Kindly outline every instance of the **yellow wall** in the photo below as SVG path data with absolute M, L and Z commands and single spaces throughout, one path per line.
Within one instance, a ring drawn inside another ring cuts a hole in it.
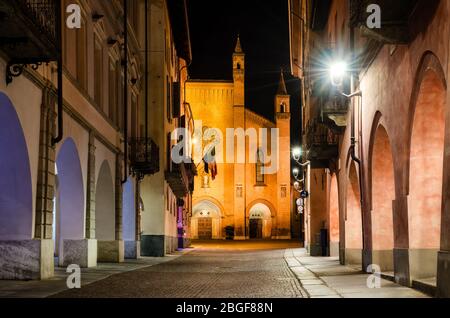
M 249 213 L 252 206 L 258 203 L 264 203 L 271 209 L 272 223 L 272 238 L 290 238 L 290 126 L 290 116 L 286 114 L 278 119 L 276 124 L 250 111 L 239 105 L 235 107 L 234 89 L 243 90 L 243 86 L 224 81 L 190 81 L 187 85 L 187 101 L 190 103 L 195 121 L 201 120 L 204 127 L 219 129 L 226 139 L 226 128 L 267 128 L 270 146 L 270 128 L 280 128 L 280 167 L 284 167 L 277 174 L 265 175 L 265 186 L 256 186 L 256 171 L 255 164 L 251 163 L 244 164 L 218 163 L 218 174 L 215 180 L 210 180 L 210 188 L 202 188 L 202 182 L 203 162 L 198 166 L 199 174 L 195 180 L 195 190 L 193 195 L 194 205 L 204 200 L 209 200 L 215 203 L 222 211 L 222 237 L 226 237 L 224 229 L 227 225 L 235 226 L 235 239 L 246 239 L 249 235 Z M 243 184 L 243 194 L 241 198 L 236 197 L 236 184 Z M 286 197 L 281 198 L 281 184 L 286 184 Z M 226 144 L 224 139 L 222 154 L 226 162 Z M 244 214 L 247 219 L 247 225 L 246 236 L 244 229 Z M 247 163 L 249 160 L 249 148 L 247 145 L 246 153 Z M 196 233 L 191 234 L 196 238 Z

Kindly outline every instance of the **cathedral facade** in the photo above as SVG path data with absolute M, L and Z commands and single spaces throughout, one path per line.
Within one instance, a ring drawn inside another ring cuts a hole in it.
M 198 175 L 195 179 L 190 235 L 194 239 L 233 239 L 237 240 L 256 239 L 290 239 L 290 107 L 290 97 L 287 92 L 283 74 L 281 75 L 279 87 L 274 99 L 275 121 L 270 120 L 246 108 L 245 103 L 245 55 L 238 40 L 233 56 L 233 81 L 201 80 L 188 80 L 186 88 L 186 98 L 191 108 L 193 116 L 196 120 L 196 130 L 202 131 L 201 138 L 196 138 L 196 144 L 201 143 L 204 147 L 207 140 L 214 139 L 224 139 L 214 148 L 216 160 L 213 169 L 208 169 L 208 165 L 198 162 Z

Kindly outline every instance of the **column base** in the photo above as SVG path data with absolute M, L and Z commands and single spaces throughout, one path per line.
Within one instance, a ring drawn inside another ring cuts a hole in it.
M 338 257 L 340 253 L 339 252 L 339 242 L 330 242 L 330 256 L 333 257 Z
M 372 264 L 374 264 L 373 257 L 373 251 L 370 249 L 362 249 L 361 252 L 361 266 L 363 271 L 366 272 L 367 272 L 368 267 Z
M 124 261 L 124 240 L 104 241 L 100 241 L 100 239 L 97 243 L 97 262 L 114 263 L 119 263 Z
M 163 235 L 142 235 L 141 238 L 141 248 L 140 252 L 141 256 L 154 257 L 164 257 L 165 255 L 165 236 Z
M 0 279 L 5 280 L 22 280 L 45 279 L 50 278 L 54 276 L 54 245 L 53 240 L 37 240 L 5 241 L 0 241 Z
M 450 251 L 440 251 L 438 254 L 438 258 L 437 281 L 437 297 L 444 298 L 450 298 Z
M 378 265 L 379 266 L 381 271 L 384 272 L 390 272 L 394 271 L 394 263 L 393 250 L 372 250 L 372 264 Z
M 339 248 L 339 261 L 341 265 L 345 265 L 346 264 L 345 259 L 345 249 L 341 248 Z
M 76 264 L 82 268 L 94 267 L 97 266 L 97 239 L 84 239 L 80 240 L 63 240 L 63 254 L 59 262 L 61 266 L 66 267 L 72 264 Z
M 179 237 L 178 240 L 178 248 L 181 249 L 188 248 L 191 244 L 191 239 L 186 237 Z
M 345 251 L 345 264 L 348 265 L 361 265 L 362 263 L 362 249 L 352 249 L 346 248 Z
M 141 242 L 139 241 L 124 241 L 124 258 L 127 259 L 138 259 L 141 255 L 140 256 Z
M 394 257 L 394 273 L 395 277 L 394 279 L 396 283 L 406 286 L 410 286 L 410 281 L 409 276 L 410 278 L 409 267 L 409 250 L 407 249 L 394 249 L 393 253 Z
M 409 260 L 410 280 L 425 278 L 436 277 L 437 273 L 437 267 L 438 249 L 409 249 Z

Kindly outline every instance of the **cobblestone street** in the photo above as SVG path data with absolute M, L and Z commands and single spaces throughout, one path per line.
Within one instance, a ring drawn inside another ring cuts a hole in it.
M 65 291 L 54 296 L 57 297 L 150 297 L 173 298 L 245 298 L 262 297 L 288 298 L 303 297 L 302 289 L 298 280 L 288 266 L 284 258 L 285 249 L 289 247 L 298 247 L 296 243 L 288 242 L 225 242 L 220 244 L 216 243 L 200 243 L 189 253 L 170 262 L 115 275 L 100 281 L 88 285 L 78 290 Z

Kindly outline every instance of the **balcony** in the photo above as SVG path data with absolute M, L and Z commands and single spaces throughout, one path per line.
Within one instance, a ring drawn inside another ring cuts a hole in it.
M 130 144 L 131 150 L 130 154 L 131 168 L 134 174 L 136 174 L 140 179 L 147 175 L 152 175 L 160 171 L 159 162 L 159 148 L 153 140 L 145 138 L 136 138 L 130 140 Z
M 417 9 L 418 0 L 350 0 L 350 5 L 351 25 L 354 27 L 360 27 L 363 36 L 385 44 L 408 44 L 411 40 L 410 20 L 412 15 Z M 375 4 L 380 6 L 381 10 L 381 28 L 377 29 L 371 29 L 367 27 L 367 19 L 371 13 L 367 13 L 367 7 L 371 4 Z
M 304 142 L 307 155 L 307 160 L 312 161 L 312 168 L 325 168 L 329 166 L 330 160 L 338 158 L 339 135 L 333 132 L 333 130 L 324 123 L 314 119 L 307 127 L 304 137 Z
M 341 95 L 336 89 L 332 89 L 327 96 L 321 96 L 319 104 L 321 112 L 321 117 L 325 124 L 330 128 L 336 133 L 343 133 L 347 124 L 347 116 L 349 108 L 349 99 Z
M 328 76 L 316 72 L 312 83 L 311 98 L 311 104 L 314 110 L 312 117 L 316 118 L 320 117 L 321 121 L 334 131 L 335 133 L 340 134 L 344 132 L 347 125 L 347 116 L 350 104 L 350 100 L 341 94 L 341 90 L 345 93 L 350 94 L 350 84 L 349 80 L 345 81 L 343 87 L 339 89 L 332 85 Z
M 194 163 L 183 163 L 185 162 L 179 164 L 171 163 L 171 169 L 165 173 L 165 178 L 176 197 L 180 199 L 184 198 L 188 193 L 192 193 L 194 189 L 193 186 L 194 182 L 194 178 L 197 174 L 196 167 Z
M 11 82 L 13 76 L 21 75 L 24 65 L 30 64 L 37 65 L 43 63 L 57 60 L 59 55 L 59 39 L 61 31 L 59 28 L 61 21 L 61 4 L 59 0 L 0 0 L 0 49 L 7 58 L 9 63 L 8 70 L 10 74 L 7 79 L 8 83 Z M 16 65 L 13 69 L 12 65 Z

